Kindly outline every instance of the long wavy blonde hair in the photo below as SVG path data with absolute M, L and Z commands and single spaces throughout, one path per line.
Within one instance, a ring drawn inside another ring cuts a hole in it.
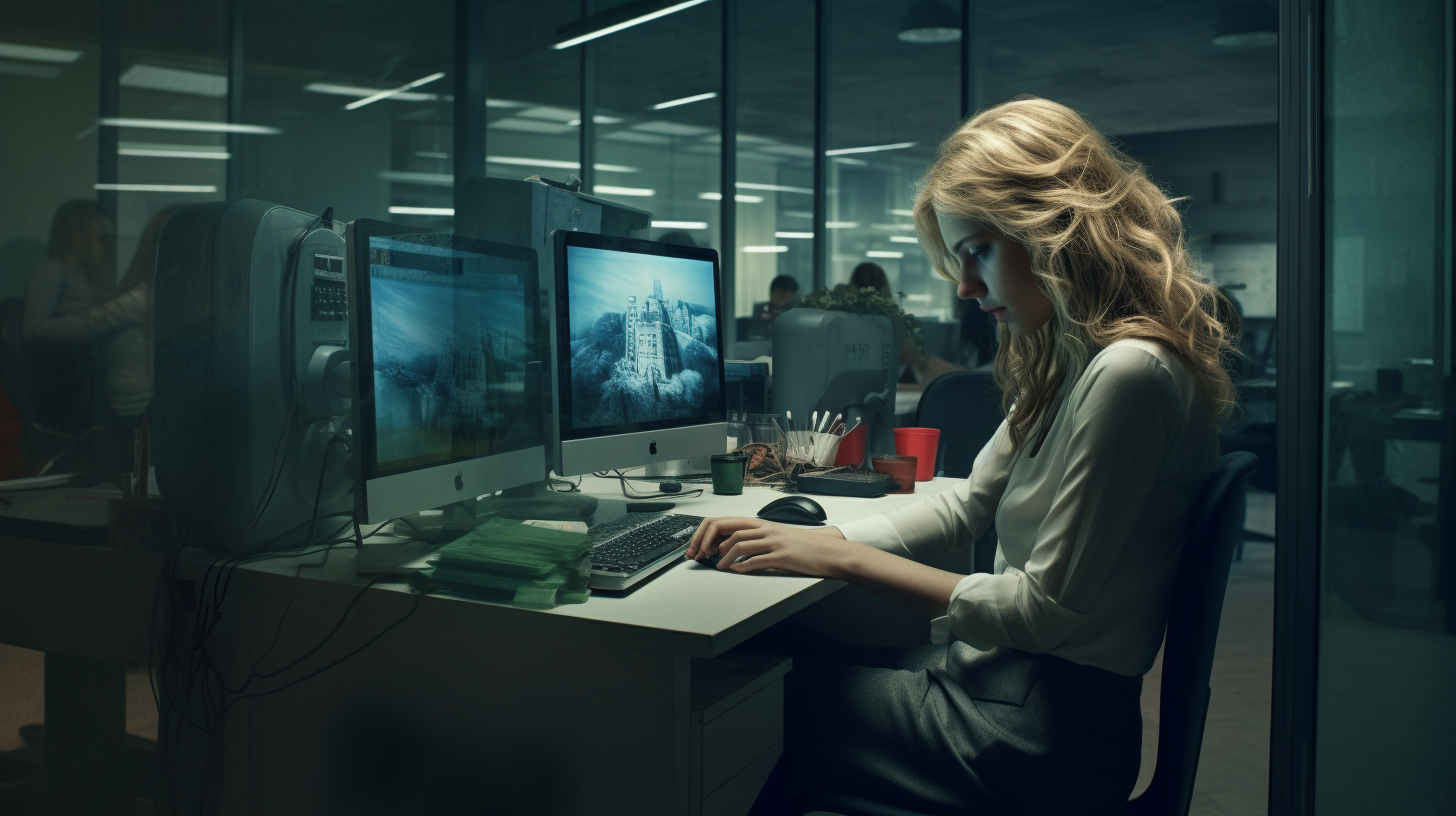
M 1078 378 L 1091 356 L 1119 339 L 1142 338 L 1167 344 L 1192 366 L 1217 427 L 1236 409 L 1236 394 L 1225 362 L 1235 355 L 1241 326 L 1230 300 L 1199 274 L 1188 253 L 1179 212 L 1138 163 L 1121 152 L 1073 110 L 1045 99 L 1022 97 L 979 112 L 946 139 L 920 185 L 913 212 L 919 240 L 938 273 L 956 283 L 960 278 L 960 261 L 947 250 L 936 214 L 976 220 L 1026 247 L 1035 281 L 1053 303 L 1053 316 L 1041 329 L 1013 337 L 1001 324 L 995 370 L 1013 440 L 1019 448 L 1055 409 L 1064 385 Z

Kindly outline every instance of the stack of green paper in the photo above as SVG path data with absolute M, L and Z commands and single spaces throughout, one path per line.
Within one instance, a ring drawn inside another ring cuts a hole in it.
M 442 588 L 531 607 L 549 607 L 564 603 L 583 603 L 590 597 L 587 583 L 591 568 L 588 556 L 590 544 L 587 534 L 550 529 L 519 521 L 495 518 L 437 551 L 432 578 Z

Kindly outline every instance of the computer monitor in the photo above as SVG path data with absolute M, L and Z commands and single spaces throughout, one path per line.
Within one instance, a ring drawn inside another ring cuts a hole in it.
M 724 324 L 717 253 L 713 250 L 578 232 L 555 232 L 556 272 L 555 394 L 553 468 L 562 477 L 725 452 L 726 439 L 722 340 Z
M 544 479 L 545 473 L 544 422 L 537 398 L 544 374 L 537 332 L 537 255 L 528 249 L 362 219 L 349 225 L 350 323 L 355 375 L 354 424 L 359 472 L 356 509 L 362 522 L 374 523 Z

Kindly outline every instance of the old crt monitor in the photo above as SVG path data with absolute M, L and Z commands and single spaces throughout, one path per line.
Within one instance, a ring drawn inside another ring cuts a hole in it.
M 362 219 L 348 226 L 351 346 L 355 353 L 354 423 L 359 469 L 357 512 L 363 523 L 375 523 L 545 478 L 544 422 L 537 398 L 544 373 L 536 330 L 537 254 L 528 249 Z
M 726 435 L 722 341 L 723 319 L 716 250 L 560 230 L 556 234 L 556 390 L 554 469 L 563 477 L 724 452 Z

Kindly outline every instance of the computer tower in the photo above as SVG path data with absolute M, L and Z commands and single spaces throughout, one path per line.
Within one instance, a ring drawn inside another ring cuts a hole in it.
M 155 302 L 156 347 L 152 445 L 159 489 L 167 504 L 197 536 L 197 543 L 218 551 L 285 549 L 303 544 L 311 526 L 313 541 L 347 528 L 353 505 L 347 421 L 349 370 L 344 238 L 321 217 L 263 201 L 241 200 L 184 206 L 167 224 L 158 251 Z

